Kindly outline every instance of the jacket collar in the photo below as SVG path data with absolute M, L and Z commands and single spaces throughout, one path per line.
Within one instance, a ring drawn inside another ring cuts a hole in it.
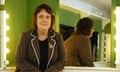
M 49 43 L 48 54 L 48 61 L 46 69 L 48 67 L 51 61 L 54 54 L 54 52 L 56 44 L 55 36 L 56 36 L 55 32 L 51 32 L 50 34 L 49 32 L 48 39 Z M 40 58 L 39 51 L 40 51 L 37 37 L 37 33 L 33 32 L 31 32 L 32 39 L 31 42 L 32 47 L 35 54 L 37 60 L 38 66 L 38 68 L 40 64 L 39 60 Z

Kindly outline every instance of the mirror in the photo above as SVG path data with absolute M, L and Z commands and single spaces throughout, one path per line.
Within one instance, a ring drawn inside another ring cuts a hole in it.
M 76 24 L 80 17 L 81 18 L 85 17 L 89 17 L 93 20 L 94 24 L 94 30 L 95 30 L 93 34 L 93 37 L 91 39 L 92 53 L 95 65 L 95 66 L 100 67 L 111 67 L 110 59 L 111 55 L 110 57 L 110 51 L 111 45 L 110 47 L 111 39 L 111 32 L 110 34 L 111 29 L 110 16 L 107 16 L 107 13 L 106 15 L 99 9 L 91 6 L 91 3 L 89 6 L 86 11 L 86 7 L 80 5 L 81 3 L 82 5 L 84 1 L 78 0 L 80 1 L 73 2 L 69 2 L 61 0 L 60 5 L 60 31 L 63 35 L 65 41 L 69 36 L 70 36 L 73 31 L 74 31 L 75 27 Z M 92 11 L 88 10 L 91 8 Z M 86 1 L 88 0 L 84 0 Z M 86 4 L 88 4 L 87 2 Z

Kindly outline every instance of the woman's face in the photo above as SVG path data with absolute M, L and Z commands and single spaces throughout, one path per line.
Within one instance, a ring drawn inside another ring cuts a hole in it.
M 49 30 L 49 29 L 51 25 L 51 20 L 52 18 L 50 14 L 44 9 L 43 9 L 38 13 L 37 14 L 36 18 L 37 16 L 37 23 L 36 21 L 38 30 L 40 29 L 45 30 Z

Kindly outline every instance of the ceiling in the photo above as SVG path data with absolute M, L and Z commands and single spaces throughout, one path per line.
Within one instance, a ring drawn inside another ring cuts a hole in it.
M 95 6 L 108 12 L 109 13 L 111 13 L 111 0 L 83 0 L 84 1 Z M 81 0 L 80 0 L 80 1 L 81 1 Z
M 97 16 L 103 18 L 110 19 L 111 17 L 111 0 L 60 0 L 60 7 L 74 12 L 80 13 L 81 11 L 84 12 L 89 13 L 89 14 Z

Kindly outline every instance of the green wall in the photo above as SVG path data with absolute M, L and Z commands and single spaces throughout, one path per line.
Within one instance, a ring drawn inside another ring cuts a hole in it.
M 59 11 L 57 10 L 59 10 L 58 6 L 59 8 L 59 4 L 58 0 L 53 1 L 55 0 L 6 0 L 5 5 L 5 9 L 10 16 L 10 17 L 7 21 L 7 25 L 11 26 L 10 27 L 10 29 L 11 30 L 7 31 L 7 35 L 10 39 L 10 40 L 7 44 L 7 48 L 11 49 L 10 50 L 10 52 L 7 56 L 7 58 L 10 62 L 8 66 L 13 66 L 17 65 L 15 63 L 15 54 L 17 46 L 18 41 L 19 39 L 20 33 L 30 28 L 31 27 L 32 17 L 33 13 L 35 9 L 38 5 L 38 4 L 45 3 L 49 4 L 53 9 L 55 13 L 56 17 L 57 21 L 56 19 L 56 23 L 55 30 L 58 31 L 59 29 Z
M 11 26 L 10 27 L 10 29 L 11 30 L 7 31 L 7 35 L 10 39 L 10 41 L 8 42 L 6 47 L 10 49 L 10 52 L 7 56 L 7 58 L 9 61 L 10 62 L 8 66 L 14 66 L 15 64 L 15 54 L 16 48 L 18 41 L 20 33 L 21 32 L 27 29 L 29 26 L 27 22 L 27 1 L 25 0 L 6 0 L 5 5 L 5 9 L 8 14 L 9 14 L 10 18 L 8 19 L 7 20 L 7 25 Z
M 105 26 L 104 31 L 106 34 L 111 34 L 111 23 L 109 23 Z
M 73 13 L 73 12 L 62 9 L 60 9 L 60 24 L 66 25 L 70 26 L 75 27 L 75 24 L 76 26 L 78 19 L 79 21 L 80 15 L 79 14 Z

